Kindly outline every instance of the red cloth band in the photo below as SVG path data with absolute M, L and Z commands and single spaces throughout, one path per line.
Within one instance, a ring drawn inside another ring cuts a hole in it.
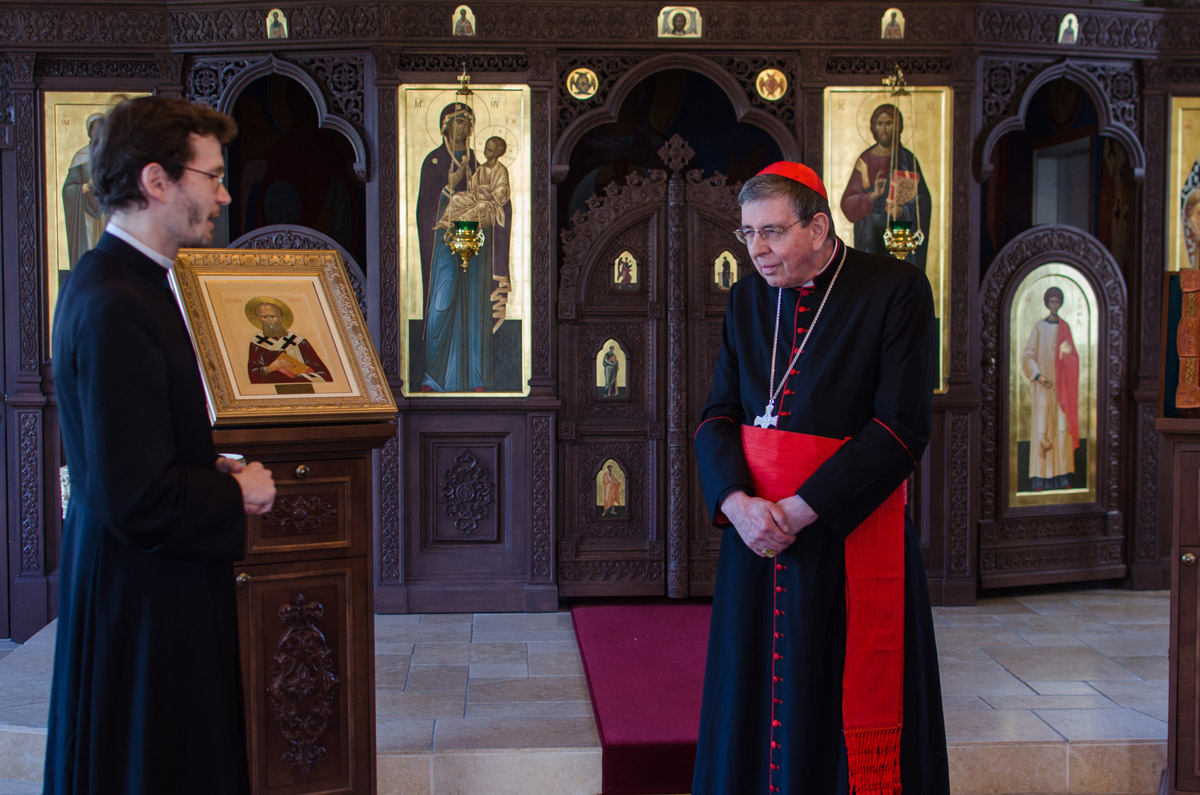
M 782 176 L 797 182 L 815 191 L 828 202 L 828 195 L 825 187 L 821 179 L 813 169 L 803 164 L 786 161 L 779 161 L 761 170 L 758 175 L 772 174 Z
M 904 655 L 904 510 L 905 488 L 903 483 L 845 541 L 847 631 L 842 703 L 844 731 L 849 762 L 851 791 L 859 795 L 895 795 L 900 792 L 899 761 Z M 741 425 L 743 447 L 757 496 L 774 501 L 793 496 L 800 485 L 840 448 L 844 441 L 822 437 Z
M 1059 406 L 1067 419 L 1069 434 L 1073 443 L 1073 449 L 1079 449 L 1078 395 L 1080 362 L 1074 345 L 1072 333 L 1066 321 L 1059 318 L 1056 341 L 1055 384 Z

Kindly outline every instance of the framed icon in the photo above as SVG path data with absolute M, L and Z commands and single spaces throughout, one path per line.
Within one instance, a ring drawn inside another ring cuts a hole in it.
M 940 393 L 945 391 L 949 364 L 950 334 L 955 332 L 949 327 L 951 206 L 953 90 L 948 87 L 907 86 L 905 96 L 893 97 L 887 87 L 837 86 L 825 88 L 824 178 L 828 189 L 835 230 L 856 249 L 891 257 L 884 242 L 884 231 L 897 219 L 922 232 L 925 241 L 905 259 L 926 273 L 932 289 L 938 334 L 937 378 L 931 388 Z
M 317 422 L 384 419 L 394 416 L 396 408 L 340 256 L 334 251 L 181 249 L 170 274 L 170 283 L 179 301 L 200 362 L 210 415 L 213 425 Z
M 490 85 L 471 88 L 469 94 L 458 93 L 459 85 L 402 85 L 399 89 L 399 185 L 401 357 L 405 396 L 434 398 L 446 396 L 522 396 L 528 394 L 531 374 L 531 230 L 530 89 L 524 85 Z M 464 258 L 453 250 L 446 233 L 467 226 L 482 233 L 478 247 Z
M 48 327 L 52 328 L 53 313 L 61 286 L 81 256 L 98 242 L 108 220 L 95 197 L 91 180 L 89 142 L 97 124 L 114 104 L 126 98 L 142 96 L 146 93 L 59 91 L 44 92 L 44 153 L 47 271 L 46 286 Z
M 1095 293 L 1088 279 L 1074 267 L 1061 263 L 1047 263 L 1032 270 L 1017 286 L 1009 312 L 1008 346 L 1009 398 L 1009 505 L 1018 506 L 1096 501 L 1097 443 L 1097 389 L 1099 320 Z

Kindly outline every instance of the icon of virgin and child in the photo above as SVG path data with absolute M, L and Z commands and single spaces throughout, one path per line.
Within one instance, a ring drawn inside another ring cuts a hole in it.
M 509 146 L 503 138 L 493 135 L 484 142 L 482 164 L 471 144 L 476 115 L 469 106 L 457 101 L 444 106 L 438 122 L 443 143 L 428 154 L 422 164 L 416 212 L 425 300 L 423 338 L 426 350 L 425 369 L 420 387 L 423 392 L 484 392 L 493 386 L 493 334 L 503 321 L 509 288 L 509 246 L 511 227 L 511 191 L 508 169 L 499 161 Z M 484 242 L 464 267 L 444 239 L 457 221 L 475 222 L 484 234 Z

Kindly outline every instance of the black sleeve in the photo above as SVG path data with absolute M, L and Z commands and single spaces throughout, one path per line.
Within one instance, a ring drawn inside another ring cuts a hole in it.
M 216 471 L 214 461 L 203 467 L 179 465 L 167 356 L 193 354 L 164 347 L 162 334 L 146 304 L 128 290 L 97 294 L 77 335 L 72 364 L 76 374 L 87 471 L 76 482 L 84 487 L 87 501 L 102 524 L 129 545 L 146 551 L 186 558 L 236 560 L 244 555 L 245 518 L 240 488 L 233 476 Z
M 910 277 L 878 299 L 884 329 L 880 341 L 880 371 L 874 397 L 874 416 L 796 491 L 809 504 L 823 521 L 845 538 L 911 474 L 927 445 L 931 428 L 933 347 L 930 336 L 936 334 L 933 318 L 931 290 L 927 279 L 914 267 Z
M 741 285 L 736 282 L 731 290 L 721 337 L 721 347 L 714 373 L 712 387 L 694 439 L 694 446 L 702 488 L 710 515 L 716 524 L 725 526 L 728 522 L 718 509 L 730 492 L 741 490 L 753 495 L 752 479 L 743 450 L 741 430 L 745 417 L 741 396 L 739 363 L 736 351 L 735 295 Z

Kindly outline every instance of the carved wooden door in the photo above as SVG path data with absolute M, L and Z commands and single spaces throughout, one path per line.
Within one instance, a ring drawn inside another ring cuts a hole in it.
M 655 170 L 591 200 L 563 234 L 564 250 L 558 305 L 561 392 L 558 563 L 558 591 L 565 596 L 685 596 L 712 593 L 719 538 L 704 509 L 691 443 L 698 417 L 707 396 L 716 357 L 727 292 L 748 260 L 730 233 L 738 221 L 736 195 L 720 175 L 706 179 L 696 170 L 683 177 L 686 143 L 674 140 L 661 152 L 673 173 Z

